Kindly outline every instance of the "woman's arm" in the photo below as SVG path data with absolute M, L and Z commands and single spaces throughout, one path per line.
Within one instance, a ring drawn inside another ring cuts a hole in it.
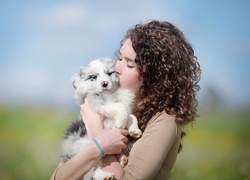
M 59 180 L 68 179 L 66 180 L 73 179 L 78 179 L 83 177 L 90 169 L 96 165 L 98 161 L 102 158 L 102 155 L 100 151 L 96 145 L 93 141 L 90 141 L 90 143 L 74 156 L 66 162 L 61 165 L 60 166 L 52 176 L 51 179 L 61 179 Z M 127 135 L 127 131 L 118 129 L 101 129 L 95 137 L 98 142 L 103 150 L 105 154 L 119 154 L 122 150 L 125 146 L 126 148 L 125 142 L 127 142 L 127 138 L 124 136 Z
M 81 104 L 81 112 L 80 112 L 84 120 L 85 125 L 88 133 L 88 136 L 91 138 L 95 137 L 98 131 L 103 128 L 103 123 L 104 117 L 92 110 L 89 106 L 88 100 L 86 99 L 85 98 L 85 102 L 82 106 Z M 119 146 L 123 148 L 116 149 L 109 147 L 116 153 L 111 153 L 103 158 L 103 170 L 109 171 L 114 173 L 116 177 L 119 177 L 123 171 L 123 170 L 115 155 L 110 155 L 113 154 L 119 154 L 123 151 L 121 150 L 126 148 L 126 146 L 125 144 L 121 144 L 121 146 Z M 111 130 L 117 131 L 119 131 L 118 130 L 123 132 L 123 137 L 122 137 L 119 135 L 113 134 L 113 137 L 117 137 L 118 139 L 122 138 L 123 139 L 123 143 L 126 142 L 127 142 L 127 138 L 125 136 L 129 135 L 127 130 L 123 130 L 114 128 Z M 99 122 L 103 122 L 101 124 L 97 125 L 94 123 L 93 124 L 93 119 L 98 119 Z M 112 138 L 107 140 L 112 144 L 116 142 L 111 143 L 113 141 Z
M 81 111 L 80 113 L 85 124 L 85 125 L 89 139 L 90 139 L 94 138 L 98 136 L 100 131 L 102 131 L 104 127 L 103 124 L 104 117 L 100 114 L 92 110 L 89 105 L 88 100 L 89 99 L 85 99 L 85 103 L 81 105 Z M 108 127 L 107 129 L 109 129 L 111 134 L 110 133 L 110 137 L 100 138 L 101 143 L 100 141 L 99 144 L 104 143 L 105 146 L 103 148 L 105 149 L 103 149 L 106 154 L 120 154 L 122 150 L 126 148 L 126 144 L 125 144 L 128 140 L 126 136 L 128 135 L 128 131 L 126 130 Z
M 101 158 L 102 157 L 100 152 L 99 150 L 94 143 L 95 142 L 90 142 L 86 147 L 79 152 L 69 160 L 60 166 L 57 170 L 54 179 L 63 180 L 80 179 L 93 167 L 94 167 Z
M 171 149 L 174 144 L 179 144 L 174 142 L 179 142 L 179 134 L 178 127 L 175 121 L 175 118 L 165 113 L 160 113 L 152 118 L 148 124 L 144 132 L 142 137 L 134 144 L 130 154 L 128 165 L 124 168 L 124 172 L 122 175 L 122 179 L 153 179 L 157 174 L 161 168 L 166 157 L 170 160 L 164 165 L 165 169 L 161 171 L 168 171 L 169 166 L 173 163 L 174 158 L 175 159 L 178 152 L 178 147 L 175 152 L 172 152 Z M 173 158 L 169 158 L 170 152 Z
M 114 155 L 106 156 L 103 159 L 103 170 L 108 171 L 114 173 L 117 179 L 153 179 L 161 167 L 173 144 L 177 139 L 178 134 L 177 131 L 177 125 L 175 122 L 175 118 L 165 113 L 160 113 L 153 117 L 148 124 L 141 138 L 134 144 L 129 157 L 129 161 L 127 165 L 124 169 L 122 168 Z M 96 128 L 89 120 L 92 118 L 87 118 L 89 121 L 84 124 L 89 124 L 89 129 L 88 133 L 95 134 L 91 132 L 96 132 Z M 88 109 L 82 108 L 83 111 L 87 112 Z M 168 162 L 171 164 L 172 162 Z
M 114 128 L 114 129 L 109 128 L 103 129 L 103 117 L 99 114 L 91 110 L 88 105 L 87 100 L 83 106 L 82 104 L 81 110 L 81 114 L 84 120 L 88 134 L 89 139 L 96 138 L 105 154 L 117 154 L 121 153 L 122 149 L 126 148 L 127 137 L 128 133 L 126 130 L 122 130 Z M 90 169 L 96 165 L 98 161 L 102 158 L 101 152 L 92 140 L 87 146 L 79 152 L 73 157 L 65 163 L 59 165 L 59 167 L 56 171 L 52 176 L 51 179 L 78 179 L 83 177 Z
M 102 168 L 104 171 L 113 172 L 116 178 L 116 179 L 120 179 L 123 172 L 123 168 L 121 167 L 120 163 L 117 159 L 115 155 L 107 155 L 109 156 L 105 156 L 103 159 L 103 166 Z
M 102 158 L 101 152 L 93 141 L 89 141 L 91 142 L 87 145 L 85 147 L 69 160 L 61 165 L 60 166 L 52 176 L 51 179 L 58 179 L 62 180 L 67 179 L 67 180 L 72 179 L 79 179 L 83 177 L 90 169 L 96 165 L 98 161 Z M 127 142 L 127 138 L 124 136 L 127 135 L 127 131 L 123 130 L 115 129 L 101 129 L 95 137 L 98 142 L 103 150 L 105 154 L 117 154 L 121 152 L 122 148 L 126 147 L 125 142 Z
M 165 159 L 168 154 L 170 149 L 177 138 L 178 135 L 177 130 L 177 126 L 174 120 L 174 118 L 164 113 L 152 118 L 144 132 L 142 137 L 134 144 L 129 157 L 129 161 L 126 167 L 123 170 L 120 165 L 114 156 L 108 156 L 104 158 L 103 166 L 106 166 L 102 169 L 115 173 L 117 179 L 153 179 L 161 167 Z M 173 162 L 169 162 L 170 165 Z

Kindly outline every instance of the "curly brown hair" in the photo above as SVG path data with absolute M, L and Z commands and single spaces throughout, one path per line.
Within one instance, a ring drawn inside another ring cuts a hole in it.
M 169 22 L 160 22 L 155 20 L 145 24 L 138 24 L 133 28 L 128 30 L 124 38 L 121 42 L 121 46 L 125 39 L 131 38 L 133 48 L 136 53 L 135 61 L 137 65 L 140 76 L 142 80 L 142 84 L 139 91 L 139 96 L 137 100 L 137 105 L 135 114 L 138 119 L 139 126 L 142 131 L 144 131 L 148 122 L 152 116 L 159 112 L 165 111 L 167 113 L 174 116 L 178 125 L 185 125 L 193 121 L 197 116 L 197 110 L 198 102 L 196 98 L 196 94 L 200 87 L 198 83 L 200 79 L 201 71 L 199 63 L 197 62 L 197 58 L 194 54 L 194 51 L 191 45 L 180 30 Z

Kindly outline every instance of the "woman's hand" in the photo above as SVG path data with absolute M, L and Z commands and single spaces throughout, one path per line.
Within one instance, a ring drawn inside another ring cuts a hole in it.
M 128 135 L 128 131 L 120 129 L 108 127 L 109 128 L 104 129 L 103 122 L 105 118 L 105 117 L 98 113 L 92 110 L 90 106 L 89 105 L 88 100 L 86 97 L 85 102 L 85 103 L 81 105 L 81 109 L 80 113 L 82 117 L 82 119 L 85 124 L 89 139 L 90 138 L 91 139 L 95 137 L 101 146 L 105 154 L 117 154 L 121 153 L 122 149 L 126 149 L 126 144 L 125 144 L 128 140 L 126 136 Z
M 127 148 L 126 143 L 128 140 L 128 139 L 126 136 L 128 135 L 128 131 L 126 130 L 114 128 L 108 127 L 108 128 L 101 130 L 96 137 L 96 138 L 103 150 L 105 154 L 119 154 L 123 151 L 121 150 Z
M 84 104 L 81 105 L 81 109 L 80 113 L 82 117 L 82 119 L 85 124 L 88 135 L 89 138 L 91 139 L 97 135 L 99 131 L 103 129 L 104 128 L 103 124 L 104 116 L 92 110 L 88 102 L 88 100 L 86 97 Z

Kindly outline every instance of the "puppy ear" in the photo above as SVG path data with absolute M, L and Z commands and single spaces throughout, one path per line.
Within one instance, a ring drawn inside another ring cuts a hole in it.
M 81 81 L 81 79 L 83 79 L 85 75 L 85 68 L 84 67 L 80 67 L 77 73 L 74 74 L 71 79 L 72 84 L 75 89 L 77 89 L 77 88 Z
M 109 67 L 109 68 L 114 70 L 115 68 L 115 63 L 116 65 L 115 61 L 109 58 L 105 58 L 105 60 L 107 63 Z

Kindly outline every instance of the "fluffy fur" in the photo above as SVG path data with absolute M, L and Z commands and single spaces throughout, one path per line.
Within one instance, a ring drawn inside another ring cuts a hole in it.
M 142 133 L 137 124 L 138 124 L 136 117 L 132 115 L 133 102 L 134 98 L 134 94 L 130 91 L 119 88 L 119 79 L 114 67 L 115 65 L 114 61 L 108 58 L 101 58 L 93 61 L 86 67 L 81 67 L 77 73 L 73 76 L 72 81 L 73 85 L 75 89 L 75 96 L 80 104 L 84 103 L 84 99 L 87 97 L 90 105 L 93 109 L 106 117 L 104 122 L 104 126 L 110 125 L 114 127 L 125 129 L 126 128 L 129 132 L 130 136 L 135 138 L 139 138 Z M 62 145 L 62 153 L 63 161 L 65 162 L 75 155 L 78 151 L 86 146 L 90 141 L 87 136 L 86 130 L 82 119 L 79 119 L 71 124 L 65 133 Z M 84 179 L 113 179 L 114 177 L 113 173 L 103 171 L 101 168 L 101 160 L 96 167 L 91 170 L 88 174 L 84 176 Z M 125 156 L 122 156 L 122 160 L 121 165 L 125 167 L 127 160 Z

